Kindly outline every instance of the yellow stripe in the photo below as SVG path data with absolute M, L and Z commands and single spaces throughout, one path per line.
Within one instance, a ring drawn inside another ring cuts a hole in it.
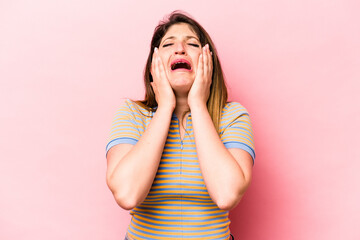
M 202 196 L 198 195 L 200 196 L 196 196 L 197 201 L 198 200 L 202 199 L 211 200 L 210 196 Z M 162 199 L 162 197 L 160 196 L 154 195 L 156 196 L 147 196 L 147 199 L 152 199 L 156 198 L 156 200 L 158 199 Z M 174 195 L 169 197 L 174 198 L 178 197 L 178 195 Z
M 164 153 L 162 156 L 163 157 L 179 157 L 177 158 L 186 157 L 190 157 L 195 158 L 198 156 L 195 154 L 185 154 L 187 155 L 179 154 L 168 154 Z
M 159 178 L 171 178 L 169 177 L 173 178 L 177 178 L 184 177 L 184 176 L 179 174 L 175 174 L 173 175 L 160 175 L 156 177 Z M 202 179 L 202 176 L 185 176 L 189 178 L 192 177 L 190 178 Z
M 199 194 L 207 194 L 207 192 L 195 191 L 186 191 L 182 189 L 176 190 L 168 190 L 160 191 L 162 190 L 155 191 L 151 189 L 150 193 L 152 194 L 165 193 L 170 193 L 168 194 L 175 193 L 179 193 L 179 191 L 184 194 L 189 193 L 194 194 L 198 193 Z
M 228 225 L 231 223 L 226 221 L 228 220 L 226 219 L 218 219 L 216 220 L 207 221 L 197 222 L 187 222 L 179 221 L 173 222 L 170 224 L 177 225 L 193 226 L 200 225 L 207 225 L 219 223 L 224 222 L 221 224 Z M 144 216 L 136 215 L 137 218 L 156 224 L 169 224 L 169 222 L 165 221 L 161 221 L 161 219 L 155 220 L 142 217 Z
M 183 217 L 178 217 L 170 216 L 172 217 L 166 216 L 155 216 L 151 214 L 143 213 L 136 213 L 137 216 L 142 215 L 154 218 L 158 217 L 162 219 L 175 220 L 210 220 L 215 218 L 227 216 L 227 213 L 221 214 L 222 215 L 211 216 L 207 216 L 199 217 L 201 216 L 195 217 L 187 217 L 181 216 Z
M 182 144 L 171 143 L 167 142 L 165 146 L 168 147 L 178 147 Z M 186 147 L 190 147 L 194 148 L 195 147 L 195 143 L 193 144 L 187 144 Z M 175 141 L 171 141 L 173 142 L 177 142 L 176 139 Z M 169 139 L 167 141 L 171 140 L 173 139 Z
M 180 167 L 195 168 L 199 168 L 199 165 L 195 165 L 183 164 L 172 164 L 166 163 L 162 163 L 158 166 L 163 167 Z
M 165 173 L 170 172 L 168 173 L 175 172 L 179 172 L 180 170 L 180 169 L 160 169 L 162 170 L 158 170 L 157 173 Z M 201 173 L 201 170 L 189 170 L 181 169 L 181 171 L 184 173 Z
M 181 152 L 187 152 L 194 153 L 192 152 L 196 153 L 196 150 L 194 149 L 182 149 Z M 181 150 L 177 149 L 165 149 L 164 152 L 178 152 Z
M 161 165 L 162 163 L 171 164 L 171 162 L 179 162 L 180 159 L 161 159 Z M 196 159 L 193 160 L 189 159 L 181 159 L 181 162 L 184 163 L 198 163 L 198 160 Z M 194 165 L 197 166 L 199 165 Z
M 218 211 L 223 211 L 224 213 L 224 210 L 219 210 L 218 207 L 214 206 L 204 206 L 198 207 L 200 206 L 192 207 L 188 207 L 180 206 L 182 207 L 168 206 L 149 206 L 145 205 L 141 204 L 143 205 L 138 206 L 143 208 L 160 209 L 173 209 L 178 208 L 191 210 L 189 209 L 196 209 L 203 210 L 216 209 Z M 138 211 L 143 211 L 141 210 L 140 210 Z
M 176 185 L 172 185 L 158 186 L 154 186 L 150 188 L 153 189 L 159 189 L 174 188 L 183 188 L 198 189 L 206 190 L 206 187 L 192 186 L 179 186 L 178 184 Z
M 156 234 L 160 234 L 165 235 L 163 234 L 179 235 L 179 232 L 168 232 L 164 233 L 163 231 L 158 231 L 144 228 L 140 226 L 133 226 L 133 224 L 130 224 L 130 225 L 135 231 L 135 228 L 147 232 Z M 224 229 L 218 229 L 220 230 L 216 230 L 205 232 L 196 233 L 190 232 L 181 232 L 181 235 L 184 236 L 199 236 L 211 234 L 215 234 L 224 231 Z M 141 235 L 146 236 L 146 235 L 150 236 L 147 234 L 141 233 Z M 159 238 L 157 235 L 156 238 Z M 156 236 L 151 236 L 154 237 Z M 180 229 L 182 229 L 181 227 Z
M 242 141 L 241 142 L 247 143 L 249 146 L 253 146 L 253 142 L 252 142 L 247 139 L 241 137 L 231 136 L 226 136 L 228 137 L 223 137 L 222 140 L 226 142 L 227 141 L 232 141 L 230 140 L 239 141 L 239 137 Z
M 154 203 L 154 202 L 158 203 L 158 201 L 163 200 L 169 200 L 165 202 L 168 203 L 180 203 L 176 201 L 172 201 L 175 199 L 180 199 L 185 200 L 192 201 L 198 201 L 203 202 L 203 204 L 207 203 L 212 204 L 214 204 L 210 198 L 210 200 L 198 199 L 197 197 L 195 198 L 187 198 L 183 199 L 182 197 L 177 196 L 177 198 L 169 197 L 163 197 L 158 199 L 160 200 L 151 200 L 145 199 L 144 202 Z M 187 201 L 186 202 L 184 201 L 183 204 L 187 204 Z
M 182 210 L 176 211 L 167 211 L 157 210 L 145 209 L 147 210 L 141 209 L 141 214 L 150 213 L 156 213 L 168 215 L 173 214 L 184 216 L 191 216 L 195 215 L 200 216 L 203 214 L 212 214 L 224 212 L 221 210 L 207 211 L 206 213 L 201 211 L 186 212 L 180 211 Z M 207 217 L 209 216 L 204 216 L 205 219 L 209 218 Z
M 155 180 L 154 182 L 155 184 L 168 183 L 175 183 L 179 184 L 179 180 L 177 179 L 173 179 L 175 180 Z M 204 182 L 205 181 L 197 181 L 185 180 L 181 180 L 181 183 L 197 184 L 200 184 L 205 185 Z
M 162 240 L 173 240 L 173 238 L 167 237 L 160 237 L 154 236 L 147 234 L 142 233 L 138 231 L 135 229 L 134 228 L 132 225 L 130 225 L 132 229 L 132 231 L 141 236 L 145 238 L 146 240 L 146 238 L 150 238 Z M 135 236 L 130 233 L 129 234 L 132 238 L 137 239 L 136 236 Z
M 181 229 L 186 230 L 195 230 L 195 231 L 211 229 L 216 228 L 225 227 L 229 225 L 228 223 L 222 223 L 220 224 L 215 226 L 211 226 L 203 227 L 205 226 L 197 227 L 181 227 Z M 175 227 L 158 226 L 145 223 L 139 221 L 136 219 L 131 220 L 139 224 L 140 225 L 146 226 L 152 228 L 167 230 L 179 230 L 179 226 Z M 171 223 L 171 225 L 175 225 L 184 224 L 181 222 L 177 223 Z M 169 224 L 168 222 L 165 224 Z M 191 226 L 194 224 L 190 224 Z M 189 226 L 188 224 L 187 226 Z

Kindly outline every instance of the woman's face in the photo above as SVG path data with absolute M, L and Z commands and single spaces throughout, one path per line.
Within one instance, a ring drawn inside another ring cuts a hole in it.
M 162 61 L 171 86 L 177 92 L 188 92 L 190 89 L 195 79 L 199 56 L 203 50 L 197 35 L 187 23 L 179 23 L 171 26 L 161 40 L 158 53 Z

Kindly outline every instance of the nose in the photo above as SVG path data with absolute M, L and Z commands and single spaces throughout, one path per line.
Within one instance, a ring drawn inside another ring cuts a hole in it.
M 185 53 L 185 48 L 183 44 L 184 43 L 177 43 L 175 49 L 175 54 L 177 54 L 184 55 Z

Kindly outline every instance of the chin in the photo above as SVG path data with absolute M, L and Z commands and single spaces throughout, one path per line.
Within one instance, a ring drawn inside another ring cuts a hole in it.
M 194 81 L 186 78 L 185 79 L 181 78 L 182 79 L 175 79 L 170 81 L 171 86 L 175 92 L 180 92 L 184 93 L 185 92 L 189 92 Z

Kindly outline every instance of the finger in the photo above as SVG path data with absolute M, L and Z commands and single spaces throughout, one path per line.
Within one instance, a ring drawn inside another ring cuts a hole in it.
M 203 74 L 206 75 L 208 74 L 208 53 L 209 55 L 208 50 L 208 45 L 207 43 L 203 49 L 203 72 L 204 70 Z
M 212 51 L 211 53 L 208 43 L 207 45 L 206 54 L 207 58 L 205 63 L 206 65 L 206 71 L 204 70 L 206 79 L 211 79 L 212 71 L 213 67 L 212 62 Z
M 197 78 L 201 76 L 203 73 L 203 54 L 202 52 L 199 56 L 197 69 L 196 76 Z
M 213 60 L 212 55 L 213 55 L 209 47 L 208 51 L 209 55 L 208 53 L 208 60 L 209 72 L 210 76 L 212 75 L 213 67 Z
M 163 63 L 159 55 L 158 58 L 158 65 L 159 75 L 161 78 L 162 79 L 166 79 L 165 72 L 164 64 Z
M 156 47 L 154 51 L 155 57 L 155 70 L 156 78 L 157 80 L 161 79 L 159 68 L 159 59 L 158 50 Z
M 154 70 L 155 66 L 155 62 L 156 58 L 155 59 L 156 51 L 155 50 L 156 48 L 155 46 L 154 51 L 152 55 L 151 68 L 151 70 L 150 71 L 153 76 L 154 74 L 155 68 Z M 154 76 L 153 77 L 154 79 Z

